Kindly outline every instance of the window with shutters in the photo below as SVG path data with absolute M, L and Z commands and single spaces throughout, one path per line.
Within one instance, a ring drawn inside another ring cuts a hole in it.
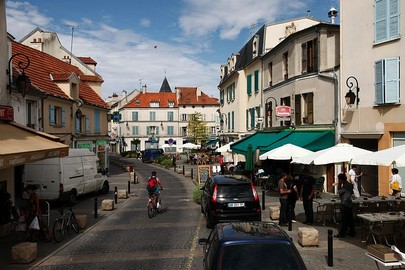
M 255 70 L 254 73 L 254 90 L 256 94 L 259 90 L 259 70 Z
M 377 43 L 382 42 L 396 38 L 400 36 L 400 0 L 374 0 L 374 42 Z
M 380 60 L 375 63 L 375 104 L 379 105 L 397 103 L 400 101 L 399 91 L 400 89 L 400 58 L 398 57 L 396 58 L 389 58 Z
M 139 121 L 138 118 L 139 117 L 138 112 L 132 112 L 132 121 Z
M 288 52 L 285 52 L 282 56 L 283 72 L 284 81 L 285 80 L 289 79 L 288 78 Z
M 302 73 L 308 73 L 315 72 L 318 70 L 317 51 L 317 39 L 315 39 L 301 44 L 302 51 L 301 56 L 302 54 Z
M 250 95 L 252 94 L 252 75 L 250 74 L 248 75 L 247 76 L 247 94 Z
M 99 134 L 101 130 L 100 129 L 100 111 L 94 111 L 94 132 L 95 134 Z
M 60 127 L 65 126 L 66 121 L 66 117 L 64 108 L 57 106 L 53 105 L 49 105 L 49 125 L 52 126 Z

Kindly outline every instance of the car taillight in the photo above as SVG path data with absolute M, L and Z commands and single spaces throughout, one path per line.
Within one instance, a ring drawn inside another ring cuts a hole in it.
M 216 183 L 214 186 L 214 188 L 211 200 L 212 203 L 216 203 L 217 201 L 217 193 L 218 187 Z
M 64 190 L 62 182 L 60 185 L 59 183 L 59 191 L 61 194 Z
M 257 192 L 252 182 L 251 184 L 251 188 L 253 193 L 254 199 L 255 201 L 259 201 L 259 197 Z

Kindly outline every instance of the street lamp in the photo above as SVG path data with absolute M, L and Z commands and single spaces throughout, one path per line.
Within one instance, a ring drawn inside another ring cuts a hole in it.
M 349 89 L 345 96 L 345 100 L 347 105 L 351 107 L 352 105 L 356 103 L 356 108 L 358 108 L 359 100 L 359 93 L 360 89 L 358 85 L 358 80 L 353 76 L 347 77 L 346 84 Z M 356 93 L 356 94 L 353 92 L 354 90 Z
M 273 99 L 276 107 L 278 106 L 277 100 L 273 97 L 268 97 L 265 102 L 266 114 L 266 127 L 272 127 L 272 102 L 269 102 L 269 99 Z M 270 126 L 269 124 L 270 121 Z
M 18 67 L 22 70 L 22 74 L 17 77 L 16 81 L 16 85 L 18 92 L 20 92 L 23 97 L 25 96 L 25 93 L 29 91 L 31 84 L 30 78 L 25 74 L 25 69 L 29 68 L 30 62 L 30 61 L 27 55 L 20 53 L 16 53 L 18 54 L 15 54 L 9 59 L 8 64 L 8 68 L 7 73 L 9 77 L 9 82 L 8 86 L 9 92 L 11 95 L 12 87 L 12 71 L 11 62 L 14 57 L 21 56 L 25 57 L 25 61 L 19 60 L 18 63 Z

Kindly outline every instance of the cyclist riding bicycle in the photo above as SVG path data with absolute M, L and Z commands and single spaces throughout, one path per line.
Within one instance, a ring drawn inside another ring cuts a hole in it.
M 157 207 L 160 208 L 161 206 L 160 190 L 163 190 L 163 185 L 162 187 L 161 181 L 156 175 L 156 171 L 152 171 L 151 177 L 149 178 L 148 183 L 146 188 L 148 192 L 149 197 L 154 194 L 156 198 L 157 202 Z

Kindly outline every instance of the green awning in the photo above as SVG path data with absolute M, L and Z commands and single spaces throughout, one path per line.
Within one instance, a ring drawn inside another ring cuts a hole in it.
M 281 139 L 287 135 L 289 135 L 282 131 L 273 132 L 269 132 L 259 131 L 258 132 L 239 140 L 231 145 L 230 147 L 232 151 L 232 152 L 244 155 L 246 156 L 248 145 L 251 144 L 253 150 L 254 152 L 257 148 L 261 149 L 263 147 L 268 146 L 273 143 Z
M 289 132 L 289 134 L 281 139 L 276 141 L 271 144 L 264 147 L 260 148 L 260 154 L 261 154 L 289 143 L 312 151 L 316 151 L 324 149 L 331 147 L 335 145 L 335 132 L 332 130 L 307 130 L 299 131 L 296 130 L 292 131 L 283 131 L 285 132 Z
M 204 146 L 204 147 L 208 147 L 209 146 L 217 143 L 218 141 L 219 143 L 219 138 L 217 138 L 212 140 L 211 140 L 205 143 Z

